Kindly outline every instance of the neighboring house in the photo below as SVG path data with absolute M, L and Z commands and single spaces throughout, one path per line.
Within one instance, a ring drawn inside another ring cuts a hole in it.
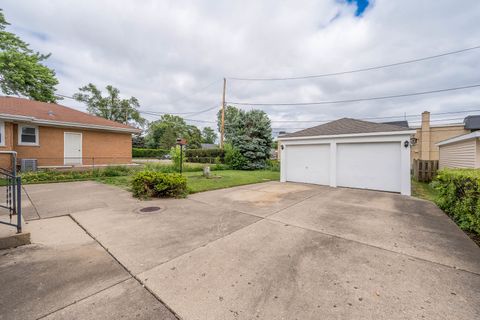
M 439 160 L 439 149 L 437 144 L 441 141 L 454 137 L 466 134 L 472 132 L 465 125 L 464 123 L 432 125 L 430 119 L 430 112 L 426 111 L 422 113 L 422 118 L 421 127 L 415 128 L 416 132 L 414 137 L 417 143 L 412 146 L 412 152 L 411 159 L 414 160 L 418 159 L 423 160 Z
M 439 168 L 480 168 L 480 131 L 476 131 L 471 133 L 448 139 L 437 144 L 439 148 Z
M 17 152 L 19 165 L 22 159 L 37 159 L 39 167 L 83 166 L 117 164 L 126 164 L 131 163 L 132 142 L 132 133 L 140 133 L 139 129 L 82 112 L 57 104 L 40 102 L 26 99 L 11 97 L 0 97 L 0 151 L 12 150 Z M 2 154 L 0 160 L 0 167 L 9 167 L 8 155 Z
M 396 192 L 406 195 L 410 195 L 410 140 L 415 131 L 401 126 L 363 121 L 354 119 L 345 118 L 300 131 L 284 135 L 278 137 L 281 153 L 281 182 L 288 181 L 310 183 L 322 185 L 360 188 Z

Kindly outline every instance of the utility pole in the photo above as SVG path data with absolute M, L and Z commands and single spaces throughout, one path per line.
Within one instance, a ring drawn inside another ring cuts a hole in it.
M 225 104 L 226 86 L 226 78 L 224 78 L 223 81 L 223 93 L 222 102 L 221 121 L 221 130 L 220 135 L 221 133 L 220 142 L 220 148 L 223 149 L 224 145 L 224 136 L 225 118 Z

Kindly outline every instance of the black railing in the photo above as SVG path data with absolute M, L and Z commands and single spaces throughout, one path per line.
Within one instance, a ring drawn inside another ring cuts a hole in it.
M 17 173 L 17 155 L 15 151 L 0 151 L 0 154 L 8 154 L 10 157 L 11 163 L 8 168 L 0 168 L 0 187 L 5 189 L 4 194 L 4 199 L 1 193 L 0 196 L 0 212 L 3 216 L 5 212 L 9 215 L 9 222 L 0 220 L 0 224 L 16 227 L 18 233 L 22 233 L 22 184 L 21 177 Z M 14 222 L 14 215 L 16 218 L 16 223 Z

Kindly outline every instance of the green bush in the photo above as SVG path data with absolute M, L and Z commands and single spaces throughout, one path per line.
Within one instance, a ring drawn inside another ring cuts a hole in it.
M 143 198 L 146 197 L 182 197 L 186 195 L 187 191 L 187 181 L 185 177 L 177 173 L 166 173 L 151 171 L 140 171 L 133 176 L 131 184 L 131 188 L 134 196 Z
M 158 149 L 138 148 L 132 148 L 132 157 L 137 158 L 161 158 L 168 154 L 169 154 L 170 151 L 165 149 Z
M 272 171 L 276 171 L 279 172 L 280 170 L 280 162 L 277 160 L 272 160 L 270 159 L 266 161 L 266 170 Z
M 101 175 L 107 177 L 125 176 L 129 174 L 131 170 L 131 169 L 125 166 L 109 166 L 102 170 L 101 171 Z
M 188 162 L 197 163 L 223 163 L 225 154 L 224 150 L 220 149 L 187 149 L 185 154 Z
M 444 169 L 439 171 L 432 185 L 436 190 L 438 194 L 436 201 L 437 205 L 454 219 L 461 229 L 480 234 L 480 170 L 468 169 Z
M 57 182 L 67 181 L 86 180 L 103 177 L 107 177 L 128 176 L 134 169 L 124 166 L 109 166 L 103 169 L 83 170 L 46 170 L 21 172 L 22 182 L 26 184 L 38 183 Z
M 22 181 L 25 184 L 33 183 L 56 182 L 78 180 L 84 180 L 94 178 L 100 176 L 99 170 L 79 171 L 63 171 L 47 170 L 42 171 L 35 171 L 37 172 L 30 171 L 21 173 Z
M 225 153 L 224 162 L 232 169 L 240 170 L 245 168 L 247 164 L 247 160 L 241 153 L 238 149 L 229 144 L 225 144 Z
M 174 146 L 176 147 L 172 147 L 170 151 L 170 155 L 173 163 L 174 168 L 178 171 L 180 171 L 180 166 L 185 163 L 186 159 L 185 153 L 185 149 L 180 147 L 181 146 Z

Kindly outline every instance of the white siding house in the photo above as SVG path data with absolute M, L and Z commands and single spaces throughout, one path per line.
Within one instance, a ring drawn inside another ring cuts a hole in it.
M 443 141 L 437 144 L 439 148 L 439 168 L 480 168 L 480 131 L 476 131 L 471 133 L 446 140 Z

